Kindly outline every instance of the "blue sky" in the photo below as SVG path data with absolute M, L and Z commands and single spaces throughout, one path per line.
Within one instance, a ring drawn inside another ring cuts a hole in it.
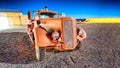
M 48 6 L 49 9 L 52 10 L 56 11 L 60 13 L 64 12 L 67 16 L 71 16 L 75 18 L 89 18 L 98 17 L 96 18 L 101 17 L 99 18 L 104 17 L 120 17 L 120 1 L 118 0 L 1 0 L 0 3 L 0 8 L 3 9 L 9 9 L 18 10 L 22 11 L 23 14 L 27 14 L 27 11 L 30 10 L 38 10 L 44 7 L 44 6 Z

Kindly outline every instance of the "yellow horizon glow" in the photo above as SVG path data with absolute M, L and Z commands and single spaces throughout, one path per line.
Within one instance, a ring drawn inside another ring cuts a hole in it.
M 85 23 L 120 23 L 120 18 L 87 18 Z

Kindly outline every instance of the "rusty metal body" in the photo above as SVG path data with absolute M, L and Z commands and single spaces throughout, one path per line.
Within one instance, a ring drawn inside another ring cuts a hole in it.
M 79 42 L 80 41 L 86 38 L 86 33 L 82 28 L 78 28 L 76 25 L 76 20 L 70 17 L 60 17 L 54 18 L 55 15 L 59 15 L 57 13 L 52 11 L 46 10 L 40 10 L 36 12 L 34 16 L 35 16 L 34 19 L 35 17 L 34 21 L 32 21 L 28 28 L 30 30 L 27 32 L 35 37 L 30 39 L 35 43 L 36 51 L 37 53 L 39 49 L 38 48 L 38 47 L 42 48 L 49 49 L 53 48 L 60 51 L 68 50 L 72 50 L 76 48 Z M 33 19 L 30 19 L 30 15 L 28 11 L 28 16 L 29 20 L 31 20 Z M 81 35 L 79 34 L 80 32 L 78 31 L 82 30 L 82 34 Z M 37 56 L 38 59 L 40 55 L 39 54 L 35 55 Z M 43 18 L 42 16 L 43 14 Z
M 77 37 L 76 39 L 77 35 L 76 28 L 76 24 L 75 20 L 71 19 L 73 18 L 66 17 L 68 18 L 58 18 L 46 19 L 40 20 L 43 22 L 44 20 L 44 23 L 42 23 L 41 27 L 44 27 L 46 30 L 45 32 L 45 30 L 40 28 L 39 26 L 35 27 L 34 27 L 33 31 L 35 38 L 35 42 L 38 46 L 39 44 L 39 47 L 45 47 L 46 49 L 53 48 L 54 48 L 61 51 L 66 50 L 73 50 L 77 45 Z M 61 32 L 60 33 L 60 37 L 56 40 L 52 39 L 52 34 L 49 35 L 50 37 L 45 36 L 47 35 L 47 30 L 49 31 L 49 29 L 55 30 L 52 32 L 57 31 Z M 62 39 L 59 41 L 57 40 Z

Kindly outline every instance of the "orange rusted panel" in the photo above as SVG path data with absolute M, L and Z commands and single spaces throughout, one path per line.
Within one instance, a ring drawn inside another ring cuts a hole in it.
M 43 28 L 39 27 L 35 27 L 33 30 L 35 38 L 35 44 L 41 47 L 45 47 L 50 45 L 50 40 L 48 39 L 46 35 L 47 33 Z
M 53 19 L 43 19 L 41 20 L 43 24 L 42 26 L 46 28 L 49 27 L 57 30 L 61 28 L 61 19 L 57 18 L 58 19 L 54 18 L 51 18 Z

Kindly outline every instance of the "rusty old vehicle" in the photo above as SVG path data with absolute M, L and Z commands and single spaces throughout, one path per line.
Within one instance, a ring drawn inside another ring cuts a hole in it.
M 70 50 L 74 50 L 78 45 L 79 42 L 86 38 L 86 33 L 82 28 L 78 27 L 77 28 L 76 21 L 76 20 L 71 17 L 65 17 L 65 14 L 59 14 L 56 12 L 49 10 L 48 9 L 46 6 L 44 9 L 40 10 L 34 12 L 34 19 L 31 18 L 31 13 L 32 12 L 28 11 L 28 18 L 30 22 L 28 25 L 28 34 L 33 44 L 35 44 L 36 56 L 37 60 L 41 60 L 44 59 L 45 55 L 45 51 L 48 49 L 54 49 L 60 51 Z

